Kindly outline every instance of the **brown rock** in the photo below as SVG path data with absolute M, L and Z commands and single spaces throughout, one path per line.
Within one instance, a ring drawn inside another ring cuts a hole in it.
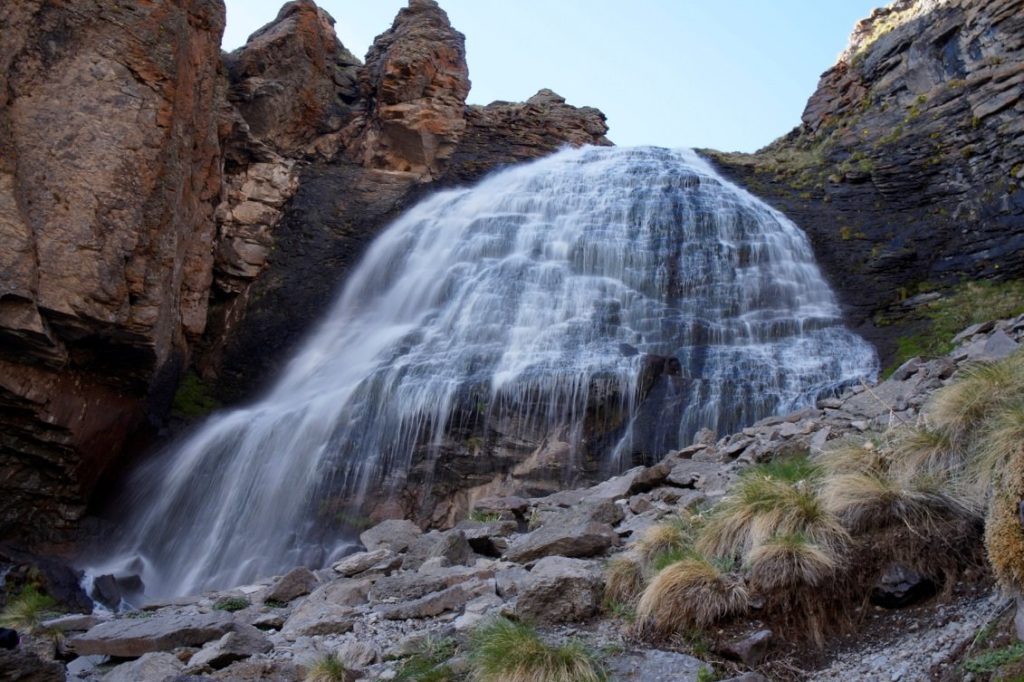
M 225 60 L 232 82 L 230 98 L 248 124 L 253 135 L 279 152 L 292 152 L 312 141 L 316 136 L 338 130 L 351 118 L 351 107 L 358 95 L 356 78 L 361 64 L 338 40 L 334 30 L 334 19 L 310 0 L 295 0 L 284 5 L 274 20 L 250 36 L 246 45 L 229 54 Z
M 367 55 L 365 68 L 360 75 L 360 90 L 365 102 L 365 113 L 353 147 L 354 156 L 366 167 L 411 173 L 425 181 L 441 176 L 466 126 L 463 112 L 470 85 L 465 57 L 464 36 L 452 28 L 445 12 L 432 0 L 410 0 L 408 7 L 402 9 L 389 30 L 377 37 Z
M 144 417 L 146 391 L 165 392 L 188 345 L 204 331 L 213 256 L 214 210 L 220 194 L 221 168 L 217 116 L 222 90 L 219 43 L 224 21 L 223 4 L 209 0 L 129 5 L 111 0 L 90 0 L 74 7 L 34 1 L 4 5 L 0 19 L 0 217 L 0 347 L 9 358 L 0 369 L 0 422 L 4 423 L 0 467 L 14 473 L 0 484 L 0 535 L 17 525 L 28 534 L 54 537 L 76 519 L 93 484 Z M 54 463 L 45 472 L 27 468 L 24 457 L 10 457 L 13 451 Z

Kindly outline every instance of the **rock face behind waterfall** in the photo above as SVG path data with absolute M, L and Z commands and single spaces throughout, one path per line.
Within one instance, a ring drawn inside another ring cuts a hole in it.
M 878 345 L 886 364 L 901 330 L 905 299 L 940 286 L 967 280 L 1022 276 L 1024 272 L 1024 87 L 1024 3 L 1020 0 L 897 0 L 859 23 L 839 61 L 824 73 L 803 114 L 801 126 L 753 155 L 711 153 L 720 169 L 778 207 L 809 233 L 818 257 L 859 330 Z
M 79 518 L 95 485 L 133 442 L 144 442 L 167 413 L 180 373 L 190 362 L 225 397 L 241 397 L 273 371 L 318 314 L 364 246 L 388 219 L 446 173 L 464 135 L 500 124 L 464 104 L 469 85 L 462 38 L 432 0 L 414 0 L 372 49 L 365 67 L 338 42 L 331 17 L 309 0 L 286 3 L 278 17 L 222 62 L 219 45 L 225 17 L 222 0 L 175 0 L 154 5 L 93 0 L 75 9 L 45 0 L 27 0 L 0 9 L 0 365 L 0 537 L 60 541 Z M 563 144 L 605 143 L 602 114 L 560 105 L 502 105 L 527 110 L 519 129 L 490 144 L 472 143 L 472 176 L 510 162 L 551 152 Z

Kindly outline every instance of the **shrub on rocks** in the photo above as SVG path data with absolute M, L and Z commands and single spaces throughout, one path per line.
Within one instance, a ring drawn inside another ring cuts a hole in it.
M 57 603 L 50 597 L 40 592 L 34 586 L 26 586 L 17 596 L 13 597 L 0 613 L 0 626 L 6 627 L 26 632 L 32 632 L 36 631 L 46 616 L 52 614 Z
M 346 668 L 340 657 L 335 654 L 331 653 L 318 658 L 310 667 L 305 678 L 305 682 L 349 682 L 356 679 Z

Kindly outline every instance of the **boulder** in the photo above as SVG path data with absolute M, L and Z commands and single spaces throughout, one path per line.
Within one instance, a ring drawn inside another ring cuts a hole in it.
M 281 661 L 247 659 L 233 664 L 222 670 L 212 673 L 207 679 L 212 679 L 221 682 L 252 682 L 256 680 L 263 682 L 303 682 L 306 678 L 306 668 L 291 662 Z M 348 678 L 344 682 L 352 682 L 352 678 Z
M 609 658 L 607 666 L 610 677 L 618 682 L 697 682 L 699 673 L 703 669 L 710 670 L 711 666 L 691 656 L 674 652 L 651 649 L 632 650 L 617 654 Z
M 388 620 L 400 620 L 431 617 L 450 611 L 459 611 L 470 601 L 478 597 L 495 593 L 495 584 L 493 580 L 481 580 L 475 579 L 454 585 L 439 591 L 433 592 L 412 600 L 378 605 L 374 610 L 381 617 Z
M 417 525 L 410 521 L 402 519 L 384 521 L 360 534 L 360 540 L 369 552 L 384 548 L 397 553 L 405 551 L 422 535 L 422 531 Z
M 366 579 L 342 579 L 320 586 L 301 601 L 285 622 L 280 632 L 287 638 L 291 639 L 306 635 L 342 634 L 351 630 L 359 612 L 353 607 L 366 603 L 371 581 Z
M 269 652 L 273 647 L 271 641 L 258 629 L 249 625 L 238 624 L 233 631 L 226 634 L 218 640 L 207 644 L 189 659 L 188 665 L 190 670 L 221 669 L 236 661 L 244 659 L 256 654 Z
M 719 647 L 718 652 L 722 655 L 739 661 L 748 667 L 757 667 L 765 658 L 772 643 L 774 635 L 771 630 L 763 629 L 738 639 L 730 640 Z
M 381 653 L 379 648 L 372 642 L 356 640 L 357 639 L 346 639 L 337 650 L 337 654 L 344 664 L 347 669 L 361 669 L 378 662 L 381 658 Z
M 883 571 L 870 594 L 870 603 L 885 608 L 898 608 L 910 605 L 934 595 L 937 587 L 934 582 L 912 569 L 901 564 L 890 564 Z
M 619 538 L 612 526 L 608 524 L 571 517 L 562 522 L 549 522 L 537 530 L 519 537 L 513 541 L 502 557 L 506 560 L 523 563 L 546 556 L 557 555 L 567 557 L 587 557 L 602 554 L 618 543 Z
M 471 565 L 474 560 L 474 553 L 464 533 L 460 529 L 444 533 L 431 549 L 427 558 L 442 558 L 450 565 Z
M 353 554 L 333 564 L 333 570 L 345 577 L 351 577 L 363 573 L 381 572 L 386 574 L 401 565 L 402 558 L 390 549 L 384 547 L 377 550 Z
M 520 587 L 516 603 L 516 614 L 522 618 L 541 623 L 560 623 L 584 620 L 597 613 L 600 603 L 603 585 L 600 569 L 591 562 L 558 556 L 551 556 L 540 559 Z
M 318 581 L 316 577 L 308 568 L 298 567 L 290 571 L 275 582 L 264 596 L 262 601 L 267 602 L 287 603 L 300 596 L 306 595 L 316 588 Z
M 123 663 L 115 667 L 102 678 L 103 682 L 121 682 L 160 681 L 176 676 L 183 671 L 184 665 L 177 656 L 168 652 L 150 652 L 133 661 Z
M 198 646 L 219 638 L 234 628 L 235 624 L 231 616 L 222 612 L 205 614 L 189 614 L 185 613 L 159 614 L 144 618 L 130 618 L 114 620 L 98 624 L 86 632 L 71 639 L 69 645 L 78 655 L 91 655 L 98 654 L 126 658 L 136 658 L 150 652 L 167 651 L 180 647 Z

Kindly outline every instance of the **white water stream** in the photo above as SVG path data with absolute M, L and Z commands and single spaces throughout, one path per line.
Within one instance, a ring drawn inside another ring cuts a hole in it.
M 676 357 L 682 367 L 684 410 L 668 425 L 669 441 L 684 445 L 701 426 L 724 433 L 768 415 L 797 408 L 851 380 L 874 375 L 878 361 L 869 345 L 843 327 L 836 301 L 816 265 L 806 236 L 786 217 L 721 178 L 693 152 L 649 148 L 586 148 L 571 150 L 491 176 L 473 188 L 440 192 L 412 208 L 376 239 L 324 321 L 293 358 L 270 393 L 251 406 L 214 415 L 192 435 L 139 470 L 133 478 L 124 539 L 106 554 L 113 559 L 94 573 L 142 565 L 148 594 L 171 595 L 233 585 L 300 565 L 322 565 L 351 545 L 343 530 L 318 522 L 317 508 L 334 495 L 354 500 L 387 496 L 395 473 L 408 470 L 416 445 L 440 444 L 453 413 L 469 404 L 485 419 L 513 419 L 534 431 L 567 423 L 578 439 L 594 382 L 612 385 L 626 412 L 635 412 L 638 376 L 644 353 Z M 637 433 L 627 428 L 621 442 L 606 453 L 609 470 L 625 462 Z

